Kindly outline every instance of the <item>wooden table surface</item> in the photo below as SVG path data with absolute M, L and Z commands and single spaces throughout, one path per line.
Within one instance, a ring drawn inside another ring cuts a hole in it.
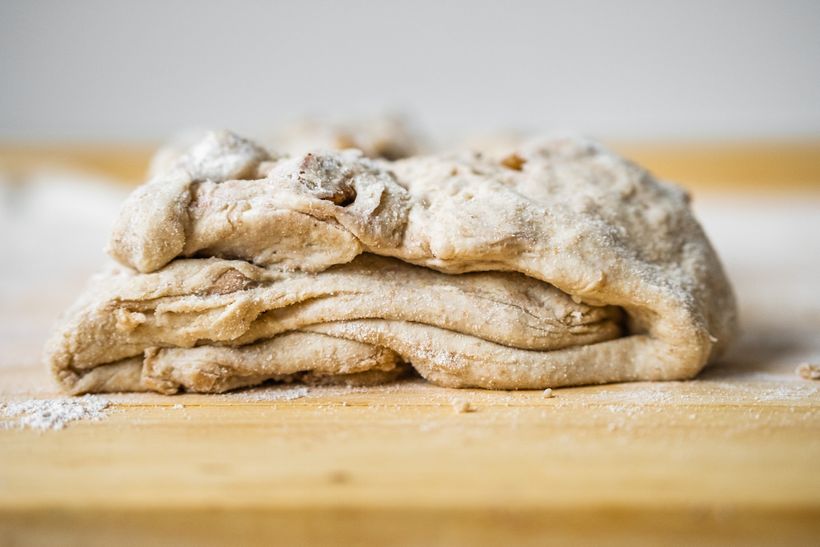
M 820 382 L 801 379 L 794 370 L 801 362 L 820 362 L 820 247 L 812 241 L 820 231 L 820 200 L 815 196 L 785 200 L 741 197 L 731 194 L 696 196 L 700 214 L 728 268 L 740 298 L 743 334 L 727 357 L 691 382 L 640 383 L 556 390 L 551 399 L 541 393 L 438 389 L 416 378 L 374 389 L 310 388 L 303 398 L 284 400 L 293 387 L 273 387 L 254 394 L 161 396 L 149 394 L 112 395 L 110 413 L 99 422 L 75 422 L 59 432 L 16 428 L 14 418 L 0 418 L 0 476 L 0 545 L 59 543 L 79 545 L 342 544 L 374 545 L 637 544 L 817 544 L 820 533 Z M 39 244 L 0 247 L 8 261 L 0 278 L 0 402 L 59 396 L 38 360 L 43 339 L 56 315 L 74 298 L 85 277 L 102 259 L 97 250 L 84 251 L 82 246 L 104 232 L 78 219 L 58 221 L 50 211 L 45 220 L 9 219 L 0 229 Z M 458 412 L 461 401 L 469 402 L 473 412 Z

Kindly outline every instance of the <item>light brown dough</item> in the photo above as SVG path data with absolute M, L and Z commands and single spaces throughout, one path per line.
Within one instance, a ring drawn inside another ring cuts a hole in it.
M 458 337 L 505 352 L 536 354 L 616 338 L 622 334 L 620 309 L 609 307 L 593 307 L 576 303 L 555 288 L 517 273 L 485 272 L 451 276 L 391 259 L 365 254 L 346 264 L 334 266 L 319 274 L 265 270 L 242 261 L 218 259 L 180 259 L 153 273 L 139 274 L 115 265 L 93 279 L 84 297 L 75 305 L 49 351 L 52 365 L 61 381 L 73 391 L 113 383 L 104 370 L 121 378 L 123 360 L 144 355 L 138 386 L 171 393 L 181 388 L 191 391 L 219 391 L 306 371 L 324 374 L 348 374 L 374 370 L 393 370 L 400 359 L 387 345 L 358 342 L 347 334 L 305 332 L 313 326 L 356 325 L 361 320 L 381 319 L 405 326 L 417 323 L 429 326 L 431 336 L 445 340 L 448 332 L 459 332 Z M 473 350 L 465 345 L 464 356 L 456 351 L 454 359 L 467 359 Z M 537 351 L 522 352 L 514 347 Z
M 587 141 L 561 139 L 525 144 L 494 160 L 471 154 L 409 158 L 394 162 L 367 159 L 354 151 L 309 153 L 300 157 L 278 159 L 235 135 L 215 132 L 134 193 L 126 203 L 112 235 L 110 253 L 127 268 L 113 268 L 98 278 L 68 315 L 48 346 L 48 359 L 63 385 L 72 392 L 120 389 L 219 391 L 307 371 L 325 375 L 394 370 L 399 362 L 408 362 L 429 380 L 445 386 L 517 389 L 634 380 L 682 379 L 692 377 L 727 345 L 735 328 L 735 300 L 717 258 L 688 207 L 688 196 L 679 188 L 656 181 L 642 169 Z M 284 344 L 293 337 L 309 337 L 304 344 Z

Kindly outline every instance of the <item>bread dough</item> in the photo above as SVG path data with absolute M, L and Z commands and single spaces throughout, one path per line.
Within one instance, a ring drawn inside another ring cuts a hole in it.
M 61 384 L 71 392 L 118 390 L 220 391 L 273 379 L 388 378 L 408 362 L 427 379 L 444 386 L 519 389 L 636 380 L 685 379 L 693 376 L 728 344 L 736 324 L 733 294 L 716 256 L 689 209 L 687 194 L 677 187 L 654 180 L 646 171 L 590 142 L 573 138 L 526 143 L 496 159 L 470 153 L 414 157 L 394 162 L 368 159 L 356 151 L 320 152 L 280 158 L 231 133 L 213 133 L 129 196 L 112 234 L 110 253 L 124 266 L 113 266 L 95 279 L 49 341 L 47 357 Z
M 128 378 L 137 385 L 119 385 L 120 389 L 219 391 L 306 371 L 325 375 L 394 370 L 400 361 L 429 362 L 426 368 L 439 369 L 443 365 L 464 367 L 477 356 L 499 365 L 518 360 L 540 363 L 554 351 L 616 338 L 622 334 L 620 309 L 612 307 L 594 307 L 577 303 L 553 287 L 516 273 L 485 272 L 451 276 L 391 259 L 365 254 L 346 264 L 331 267 L 320 274 L 267 270 L 244 262 L 213 258 L 176 260 L 155 273 L 139 274 L 117 265 L 92 280 L 86 295 L 71 311 L 50 355 L 59 379 L 72 391 L 94 391 L 113 384 L 110 376 L 122 377 L 123 360 L 144 356 L 132 365 L 142 367 L 141 373 Z M 382 328 L 393 329 L 410 344 L 394 353 L 390 344 L 362 343 L 347 331 L 362 329 L 362 336 Z

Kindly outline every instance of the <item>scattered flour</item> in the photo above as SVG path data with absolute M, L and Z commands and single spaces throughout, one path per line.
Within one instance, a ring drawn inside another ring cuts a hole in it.
M 290 401 L 306 397 L 310 391 L 306 386 L 286 389 L 276 388 L 266 388 L 230 393 L 222 396 L 233 400 L 245 402 L 268 401 Z
M 48 430 L 63 430 L 68 423 L 81 420 L 90 421 L 99 421 L 107 415 L 112 402 L 98 396 L 85 396 L 81 397 L 64 397 L 56 399 L 33 399 L 14 402 L 0 403 L 0 415 L 16 419 L 9 423 L 1 424 L 6 428 L 13 427 L 34 429 L 43 431 Z

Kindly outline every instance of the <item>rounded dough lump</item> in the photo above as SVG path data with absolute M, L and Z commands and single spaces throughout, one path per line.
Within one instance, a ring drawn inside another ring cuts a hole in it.
M 689 208 L 684 190 L 655 180 L 645 170 L 587 140 L 559 139 L 528 142 L 494 159 L 473 153 L 413 157 L 393 162 L 366 158 L 356 151 L 319 151 L 281 159 L 226 131 L 211 134 L 132 194 L 125 204 L 111 238 L 110 254 L 127 268 L 110 268 L 67 315 L 46 350 L 52 367 L 68 390 L 157 389 L 156 370 L 163 369 L 163 390 L 216 391 L 314 369 L 325 374 L 391 369 L 408 362 L 429 380 L 445 386 L 517 389 L 619 381 L 691 378 L 729 343 L 737 321 L 732 291 L 715 254 Z M 282 346 L 285 334 L 313 337 L 310 343 Z M 298 371 L 283 365 L 289 361 L 303 363 Z M 310 348 L 324 348 L 319 359 Z

